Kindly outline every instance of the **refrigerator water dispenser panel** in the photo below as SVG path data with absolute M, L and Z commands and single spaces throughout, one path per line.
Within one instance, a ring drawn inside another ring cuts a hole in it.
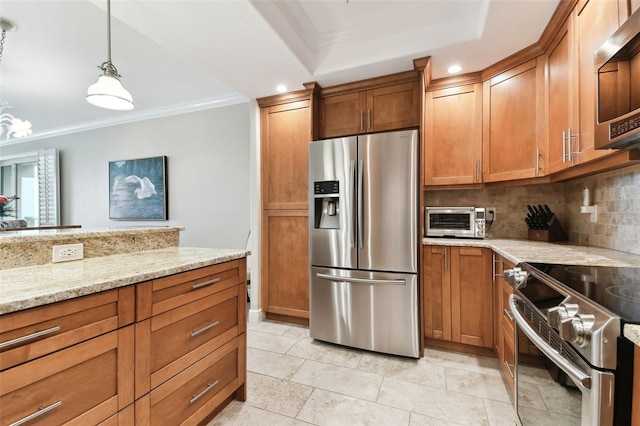
M 320 181 L 314 183 L 314 227 L 317 229 L 339 229 L 340 200 L 339 193 L 339 181 Z

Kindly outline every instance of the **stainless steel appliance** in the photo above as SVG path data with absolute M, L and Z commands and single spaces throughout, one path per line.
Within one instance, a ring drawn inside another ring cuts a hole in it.
M 309 146 L 310 200 L 309 206 L 310 260 L 310 336 L 316 339 L 368 350 L 419 358 L 418 267 L 418 131 L 410 130 L 310 142 Z
M 515 406 L 518 417 L 522 425 L 538 425 L 545 421 L 555 425 L 568 424 L 590 426 L 631 425 L 633 343 L 621 336 L 624 322 L 640 322 L 640 268 L 624 268 L 533 263 L 522 263 L 516 268 L 505 271 L 505 279 L 515 287 L 508 304 L 516 322 L 516 336 L 519 328 L 559 371 L 560 381 L 548 381 L 543 385 L 534 385 L 527 379 L 516 348 L 515 379 L 516 383 Z
M 463 207 L 425 207 L 425 236 L 430 237 L 452 237 L 475 238 L 485 238 L 495 218 L 495 208 Z
M 597 126 L 606 126 L 608 132 L 608 138 L 600 148 L 640 149 L 640 8 L 634 12 L 602 46 L 595 54 L 595 60 L 598 86 L 597 93 Z

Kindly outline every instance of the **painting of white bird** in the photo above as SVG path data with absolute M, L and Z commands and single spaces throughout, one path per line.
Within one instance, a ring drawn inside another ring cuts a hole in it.
M 136 183 L 140 185 L 140 187 L 135 189 L 134 192 L 138 199 L 142 199 L 150 197 L 153 195 L 157 194 L 157 192 L 154 185 L 149 178 L 145 176 L 141 179 L 139 176 L 132 175 L 125 178 L 125 181 L 131 183 Z
M 109 162 L 109 178 L 110 182 L 109 201 L 109 218 L 127 220 L 167 220 L 166 170 L 166 156 L 142 159 Z

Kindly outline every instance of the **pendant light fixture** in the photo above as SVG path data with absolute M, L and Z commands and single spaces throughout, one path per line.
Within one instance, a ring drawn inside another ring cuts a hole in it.
M 122 87 L 119 79 L 121 76 L 111 61 L 111 23 L 110 0 L 107 0 L 107 55 L 107 61 L 97 67 L 103 71 L 103 75 L 99 76 L 97 83 L 90 86 L 87 91 L 87 101 L 92 104 L 103 108 L 115 110 L 129 110 L 134 108 L 132 97 L 128 91 Z

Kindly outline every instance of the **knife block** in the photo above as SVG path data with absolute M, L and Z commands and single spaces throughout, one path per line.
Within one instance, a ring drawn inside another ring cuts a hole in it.
M 567 240 L 567 235 L 565 231 L 555 215 L 552 215 L 547 224 L 548 225 L 547 229 L 528 229 L 528 240 L 537 241 L 553 242 L 554 241 L 563 241 Z

